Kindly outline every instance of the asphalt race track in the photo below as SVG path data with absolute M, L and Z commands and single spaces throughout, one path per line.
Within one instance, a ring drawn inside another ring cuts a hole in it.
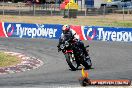
M 38 58 L 44 62 L 44 65 L 40 67 L 37 69 L 19 73 L 12 74 L 0 75 L 0 87 L 18 88 L 21 87 L 21 88 L 28 87 L 44 87 L 42 88 L 51 87 L 57 87 L 66 86 L 79 87 L 80 85 L 78 81 L 78 80 L 81 75 L 81 66 L 79 70 L 75 71 L 70 71 L 68 66 L 62 53 L 58 53 L 56 45 L 57 45 L 57 41 L 56 40 L 38 39 L 27 39 L 7 38 L 0 38 L 0 50 L 18 52 L 22 53 L 28 56 L 32 56 Z M 132 80 L 132 44 L 130 43 L 116 42 L 107 42 L 93 41 L 87 42 L 89 41 L 84 41 L 86 46 L 88 43 L 90 46 L 90 55 L 92 59 L 93 64 L 93 68 L 89 70 L 88 69 L 90 79 L 127 79 Z

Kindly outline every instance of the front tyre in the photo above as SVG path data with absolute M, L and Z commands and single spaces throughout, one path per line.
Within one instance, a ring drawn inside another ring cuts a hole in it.
M 74 56 L 73 58 L 71 53 L 67 53 L 66 55 L 65 53 L 65 57 L 68 64 L 72 71 L 73 71 L 77 70 L 78 66 L 78 65 L 76 61 Z

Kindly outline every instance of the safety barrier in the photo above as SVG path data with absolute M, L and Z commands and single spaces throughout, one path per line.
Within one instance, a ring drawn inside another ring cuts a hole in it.
M 9 37 L 26 38 L 43 38 L 54 39 L 58 39 L 60 36 L 62 32 L 61 29 L 63 25 L 57 24 L 36 24 L 20 23 L 12 23 L 4 22 L 0 22 L 0 37 Z M 132 42 L 132 28 L 123 28 L 109 27 L 93 26 L 77 26 L 71 25 L 71 29 L 75 31 L 78 36 L 79 34 L 80 39 L 83 40 L 92 40 L 109 41 L 119 41 L 128 42 Z
M 0 25 L 1 32 L 0 35 L 2 37 L 11 37 L 26 38 L 48 38 L 55 39 L 59 38 L 59 37 L 61 33 L 61 31 L 62 25 L 56 24 L 35 24 L 19 23 L 14 23 L 2 22 Z
M 106 27 L 92 26 L 83 26 L 83 31 L 82 35 L 83 35 L 85 40 L 94 40 L 109 41 L 116 41 L 131 42 L 132 40 L 132 28 L 122 28 L 110 27 Z

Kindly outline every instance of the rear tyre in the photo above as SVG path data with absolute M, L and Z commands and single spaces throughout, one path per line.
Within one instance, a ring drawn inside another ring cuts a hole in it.
M 78 67 L 78 65 L 75 59 L 75 57 L 73 58 L 71 53 L 67 53 L 66 55 L 65 53 L 65 57 L 68 64 L 72 71 L 76 71 Z
M 89 58 L 83 61 L 83 65 L 85 68 L 86 69 L 90 69 L 92 66 L 92 62 L 90 58 L 89 56 Z

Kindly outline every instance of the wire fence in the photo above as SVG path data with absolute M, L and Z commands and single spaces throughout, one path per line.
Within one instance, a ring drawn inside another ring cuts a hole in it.
M 21 16 L 25 15 L 30 16 L 40 16 L 38 15 L 45 16 L 62 16 L 67 15 L 69 17 L 70 14 L 75 13 L 71 11 L 73 10 L 67 9 L 69 10 L 65 11 L 60 9 L 60 4 L 32 4 L 20 3 L 22 2 L 18 3 L 9 3 L 1 2 L 0 5 L 0 15 L 16 15 Z M 122 14 L 122 18 L 124 21 L 125 16 L 128 15 L 132 15 L 132 11 L 131 7 L 130 9 L 127 9 L 123 8 L 119 10 L 115 8 L 106 8 L 106 6 L 104 6 L 97 8 L 84 5 L 83 6 L 79 6 L 79 8 L 76 12 L 75 14 L 78 16 L 93 16 L 102 15 L 104 17 L 109 14 Z

